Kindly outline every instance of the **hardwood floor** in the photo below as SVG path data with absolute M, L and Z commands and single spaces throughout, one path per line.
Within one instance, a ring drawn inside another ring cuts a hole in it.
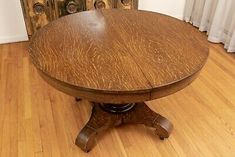
M 229 54 L 224 51 L 221 45 L 210 44 L 210 56 L 206 65 L 198 79 L 188 87 L 181 91 L 170 96 L 146 103 L 153 109 L 169 119 L 174 125 L 174 129 L 169 139 L 162 141 L 155 135 L 153 130 L 142 125 L 132 125 L 122 126 L 101 134 L 97 140 L 97 144 L 90 153 L 87 154 L 81 151 L 74 143 L 77 134 L 86 122 L 89 116 L 91 108 L 86 101 L 76 102 L 73 97 L 64 94 L 51 87 L 42 80 L 29 60 L 27 52 L 28 42 L 0 45 L 0 157 L 88 157 L 92 156 L 99 157 L 172 157 L 235 157 L 235 151 L 235 54 Z

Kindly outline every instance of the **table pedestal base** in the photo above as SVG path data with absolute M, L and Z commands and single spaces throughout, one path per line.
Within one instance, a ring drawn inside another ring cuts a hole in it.
M 169 121 L 165 118 L 159 114 L 153 111 L 144 103 L 137 103 L 125 104 L 121 105 L 107 104 L 93 103 L 94 105 L 93 107 L 91 116 L 89 120 L 83 129 L 82 129 L 77 137 L 76 142 L 75 142 L 77 146 L 81 148 L 83 151 L 88 152 L 90 151 L 94 143 L 95 143 L 94 140 L 98 133 L 107 129 L 111 127 L 118 126 L 118 125 L 130 123 L 131 124 L 143 124 L 147 126 L 152 127 L 156 129 L 156 134 L 163 140 L 164 138 L 168 138 L 173 128 L 173 126 L 170 121 Z

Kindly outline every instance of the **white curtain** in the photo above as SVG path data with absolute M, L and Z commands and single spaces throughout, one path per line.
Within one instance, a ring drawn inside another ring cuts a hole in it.
M 207 31 L 208 36 L 208 40 L 215 43 L 224 43 L 225 50 L 226 48 L 228 52 L 235 52 L 235 0 L 186 0 L 186 4 L 184 14 L 184 20 L 191 23 L 195 26 L 200 28 L 198 29 L 201 31 Z

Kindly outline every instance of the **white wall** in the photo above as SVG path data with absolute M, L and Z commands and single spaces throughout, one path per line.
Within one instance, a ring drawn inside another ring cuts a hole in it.
M 185 3 L 186 0 L 139 0 L 139 9 L 142 10 L 147 10 L 161 13 L 178 18 L 179 19 L 183 19 L 183 15 Z
M 3 43 L 15 42 L 19 41 L 23 41 L 28 40 L 27 34 L 23 17 L 22 8 L 21 10 L 20 0 L 0 0 L 0 44 Z

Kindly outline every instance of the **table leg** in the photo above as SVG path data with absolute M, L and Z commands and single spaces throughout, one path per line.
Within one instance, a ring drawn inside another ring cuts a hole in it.
M 85 126 L 81 131 L 77 137 L 75 144 L 80 147 L 83 151 L 88 152 L 92 147 L 95 142 L 94 140 L 98 133 L 112 127 L 117 126 L 123 124 L 143 124 L 147 126 L 155 128 L 157 134 L 160 138 L 161 139 L 168 138 L 173 128 L 173 126 L 170 121 L 169 121 L 165 118 L 159 114 L 151 110 L 145 103 L 125 104 L 120 105 L 110 104 L 106 104 L 94 103 L 91 116 L 89 120 Z
M 103 131 L 116 125 L 118 125 L 118 121 L 116 120 L 116 116 L 112 114 L 111 116 L 110 113 L 103 110 L 98 104 L 94 104 L 93 106 L 91 115 L 89 120 L 85 126 L 80 132 L 77 137 L 76 140 L 75 144 L 80 147 L 83 151 L 88 152 L 90 151 L 92 147 L 95 142 L 94 140 L 98 133 L 99 132 Z

